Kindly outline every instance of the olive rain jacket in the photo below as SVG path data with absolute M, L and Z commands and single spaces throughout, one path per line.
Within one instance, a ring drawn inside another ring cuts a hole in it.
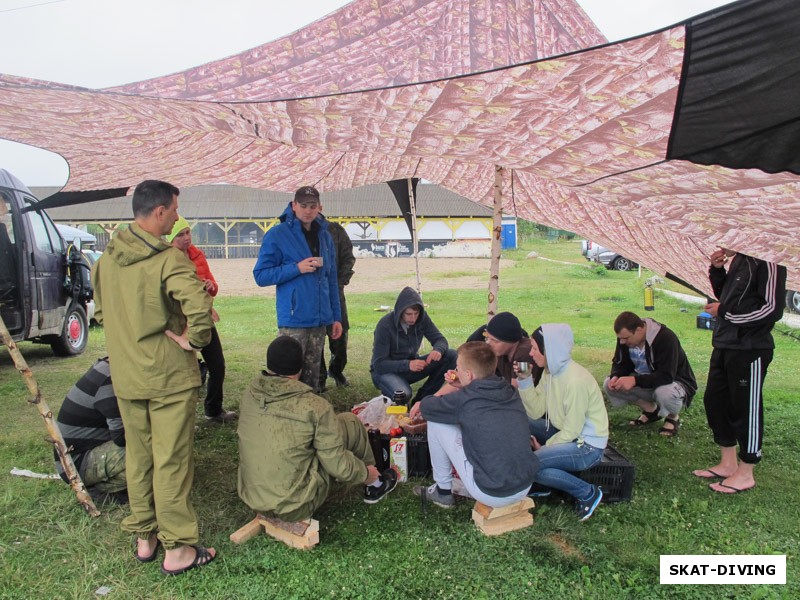
M 727 273 L 724 267 L 718 268 L 711 266 L 709 270 L 709 279 L 715 294 L 720 303 L 717 312 L 717 321 L 712 340 L 713 347 L 722 349 L 753 350 L 774 349 L 774 342 L 771 332 L 774 325 L 783 316 L 785 289 L 787 272 L 785 267 L 754 258 L 743 254 L 736 254 L 730 264 Z
M 96 307 L 95 318 L 104 327 L 114 389 L 118 397 L 126 399 L 146 399 L 165 396 L 200 386 L 200 376 L 195 352 L 186 351 L 164 334 L 167 329 L 179 334 L 188 326 L 188 338 L 193 347 L 202 348 L 211 341 L 211 298 L 197 276 L 195 265 L 179 250 L 134 224 L 116 234 L 94 266 L 92 277 Z
M 652 373 L 646 374 L 635 374 L 635 367 L 631 358 L 629 348 L 618 340 L 612 364 L 610 377 L 620 377 L 634 375 L 637 387 L 652 389 L 678 381 L 687 392 L 685 405 L 688 407 L 697 390 L 696 380 L 686 354 L 674 332 L 664 325 L 646 317 L 645 358 Z
M 328 494 L 332 479 L 348 484 L 362 483 L 367 477 L 367 466 L 345 447 L 339 420 L 329 402 L 313 393 L 310 387 L 297 380 L 262 373 L 249 386 L 240 402 L 238 491 L 242 500 L 254 510 L 296 520 L 307 518 L 323 503 Z
M 383 316 L 379 321 L 374 332 L 373 352 L 370 371 L 381 375 L 389 373 L 410 373 L 409 361 L 419 358 L 419 351 L 423 338 L 428 340 L 433 349 L 444 355 L 449 346 L 447 340 L 433 323 L 425 310 L 420 295 L 410 287 L 405 287 L 398 296 L 393 311 Z M 420 313 L 416 322 L 405 330 L 402 324 L 402 313 L 411 306 L 419 306 Z
M 291 328 L 309 328 L 331 325 L 336 321 L 341 322 L 341 312 L 337 276 L 336 257 L 331 236 L 328 232 L 328 221 L 319 214 L 315 220 L 319 227 L 318 234 L 320 255 L 323 259 L 323 266 L 312 273 L 301 273 L 297 263 L 312 256 L 311 251 L 302 230 L 302 222 L 296 218 L 290 201 L 280 218 L 281 223 L 269 229 L 263 239 L 256 264 L 253 271 L 255 282 L 262 287 L 276 285 L 276 306 L 278 327 Z

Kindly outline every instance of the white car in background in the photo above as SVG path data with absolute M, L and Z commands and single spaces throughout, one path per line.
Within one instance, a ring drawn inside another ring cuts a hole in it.
M 621 271 L 627 271 L 639 266 L 636 263 L 615 252 L 585 239 L 582 243 L 581 253 L 587 260 L 597 262 L 603 264 L 606 268 Z
M 800 292 L 792 290 L 786 290 L 786 307 L 788 311 L 795 313 L 800 313 Z

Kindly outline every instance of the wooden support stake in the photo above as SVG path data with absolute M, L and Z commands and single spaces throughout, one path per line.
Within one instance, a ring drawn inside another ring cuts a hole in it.
M 0 338 L 9 351 L 16 367 L 33 397 L 29 402 L 35 406 L 42 417 L 49 435 L 49 439 L 53 444 L 72 488 L 76 494 L 78 501 L 90 516 L 95 517 L 101 514 L 92 500 L 85 487 L 67 449 L 62 435 L 53 418 L 52 412 L 43 398 L 37 382 L 23 357 L 12 338 L 2 318 L 0 316 Z
M 501 252 L 502 222 L 503 180 L 504 168 L 495 164 L 494 196 L 493 217 L 493 226 L 491 242 L 491 253 L 490 274 L 488 290 L 488 294 L 487 323 L 497 312 L 499 289 L 499 276 Z

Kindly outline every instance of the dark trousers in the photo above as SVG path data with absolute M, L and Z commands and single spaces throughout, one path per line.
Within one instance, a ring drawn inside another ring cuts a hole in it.
M 343 326 L 343 331 L 341 336 L 335 340 L 331 338 L 331 334 L 332 326 L 327 326 L 326 330 L 328 345 L 331 354 L 330 363 L 326 366 L 324 347 L 322 352 L 319 376 L 319 390 L 325 389 L 328 374 L 329 370 L 333 375 L 343 375 L 344 369 L 348 362 L 347 355 L 348 332 Z
M 456 350 L 449 349 L 442 356 L 441 360 L 429 363 L 422 371 L 416 372 L 410 371 L 398 373 L 389 373 L 380 375 L 374 372 L 371 373 L 373 383 L 386 397 L 393 398 L 396 392 L 403 392 L 407 401 L 413 393 L 410 385 L 426 379 L 408 406 L 421 399 L 438 391 L 444 383 L 444 376 L 447 371 L 455 368 L 457 356 Z M 418 358 L 425 360 L 427 355 Z
M 711 356 L 704 402 L 708 424 L 712 431 L 715 443 L 722 447 L 733 447 L 739 444 L 739 458 L 743 463 L 755 464 L 760 461 L 763 438 L 763 383 L 769 365 L 773 357 L 773 350 L 735 350 L 714 348 Z
M 211 332 L 211 342 L 200 352 L 208 368 L 207 394 L 204 403 L 204 411 L 206 416 L 213 417 L 217 416 L 223 411 L 223 384 L 225 376 L 225 361 L 219 336 L 216 327 L 212 327 Z

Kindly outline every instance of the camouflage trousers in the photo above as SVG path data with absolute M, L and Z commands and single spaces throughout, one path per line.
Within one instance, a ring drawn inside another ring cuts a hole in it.
M 120 447 L 111 440 L 87 452 L 83 459 L 81 466 L 81 477 L 86 487 L 94 487 L 101 492 L 110 493 L 122 491 L 127 488 L 125 457 L 125 447 Z
M 303 348 L 304 358 L 303 371 L 299 380 L 308 385 L 313 389 L 316 394 L 320 392 L 319 386 L 320 368 L 326 335 L 326 327 L 324 326 L 309 328 L 291 328 L 283 327 L 279 328 L 279 334 L 289 336 L 299 341 Z

